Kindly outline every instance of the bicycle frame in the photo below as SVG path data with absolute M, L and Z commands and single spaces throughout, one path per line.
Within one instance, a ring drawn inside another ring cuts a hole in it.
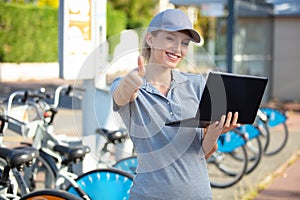
M 33 140 L 32 144 L 26 144 L 36 148 L 40 150 L 41 155 L 45 160 L 51 169 L 51 170 L 55 176 L 55 188 L 62 189 L 66 187 L 66 182 L 72 184 L 75 189 L 79 185 L 74 181 L 78 176 L 68 170 L 72 168 L 72 164 L 64 165 L 63 162 L 63 157 L 57 152 L 53 150 L 54 146 L 62 144 L 67 145 L 69 144 L 64 143 L 56 138 L 53 131 L 53 120 L 56 113 L 55 109 L 59 104 L 59 99 L 60 95 L 65 88 L 69 94 L 72 88 L 67 85 L 62 85 L 57 88 L 55 92 L 54 103 L 51 105 L 42 100 L 46 95 L 36 94 L 31 95 L 24 91 L 17 91 L 13 93 L 9 96 L 7 105 L 6 114 L 9 115 L 12 110 L 12 105 L 15 98 L 20 97 L 22 98 L 22 102 L 25 103 L 25 110 L 27 105 L 34 107 L 39 117 L 39 119 L 35 121 L 36 126 L 30 129 L 34 128 Z M 26 133 L 28 130 L 27 124 L 23 122 L 15 126 L 26 126 L 24 127 L 13 129 L 23 136 L 28 137 Z M 28 101 L 28 97 L 38 98 L 38 101 Z M 45 118 L 50 117 L 44 114 L 48 111 L 51 111 L 50 120 Z M 29 180 L 29 176 L 33 175 L 31 173 L 27 173 L 25 177 Z

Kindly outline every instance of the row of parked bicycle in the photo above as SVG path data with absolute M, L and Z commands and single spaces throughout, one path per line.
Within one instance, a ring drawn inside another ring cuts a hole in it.
M 133 175 L 123 170 L 118 170 L 118 163 L 109 162 L 105 157 L 112 157 L 113 151 L 109 150 L 109 146 L 127 140 L 128 136 L 125 130 L 109 131 L 105 129 L 99 129 L 95 132 L 101 135 L 106 141 L 101 149 L 99 149 L 99 165 L 103 167 L 84 173 L 77 173 L 76 166 L 80 165 L 85 157 L 90 151 L 89 147 L 83 144 L 74 146 L 70 146 L 67 141 L 58 137 L 54 132 L 54 119 L 58 111 L 61 96 L 73 96 L 74 90 L 70 85 L 61 85 L 55 91 L 54 95 L 48 94 L 44 90 L 34 91 L 14 91 L 2 104 L 2 111 L 0 117 L 0 138 L 1 136 L 0 163 L 1 176 L 0 185 L 0 199 L 32 199 L 38 197 L 45 199 L 73 199 L 90 199 L 88 200 L 107 199 L 111 200 L 118 199 L 128 199 L 129 195 L 129 191 L 132 185 Z M 26 138 L 32 138 L 32 142 L 23 142 L 18 148 L 6 148 L 3 143 L 3 138 L 7 130 L 11 130 L 16 133 L 21 135 Z
M 287 119 L 286 113 L 270 107 L 261 107 L 258 111 L 256 120 L 254 124 L 247 124 L 221 135 L 218 140 L 218 151 L 213 154 L 207 161 L 212 187 L 219 188 L 227 188 L 239 182 L 243 177 L 245 175 L 249 174 L 255 170 L 259 164 L 263 156 L 272 156 L 278 153 L 286 146 L 288 139 L 288 128 L 286 123 Z
M 39 195 L 43 197 L 55 195 L 64 199 L 89 199 L 93 200 L 102 199 L 116 200 L 129 198 L 129 193 L 137 165 L 137 159 L 133 152 L 132 156 L 119 160 L 115 160 L 113 147 L 117 144 L 130 140 L 126 131 L 122 129 L 111 131 L 101 128 L 95 131 L 105 142 L 99 149 L 98 162 L 99 168 L 83 173 L 79 173 L 74 170 L 83 160 L 90 151 L 89 147 L 83 144 L 76 146 L 71 146 L 65 141 L 59 138 L 54 132 L 54 119 L 57 114 L 61 96 L 77 96 L 76 89 L 69 85 L 61 85 L 56 89 L 54 94 L 47 94 L 44 90 L 34 91 L 14 91 L 2 104 L 3 111 L 0 116 L 1 123 L 0 132 L 1 141 L 0 160 L 1 177 L 0 184 L 0 199 L 28 199 Z M 207 161 L 212 187 L 223 188 L 229 187 L 241 180 L 244 175 L 252 172 L 258 165 L 263 155 L 270 156 L 276 154 L 284 148 L 288 138 L 288 132 L 285 113 L 279 111 L 274 108 L 259 108 L 255 124 L 242 126 L 221 136 L 218 141 L 219 149 Z M 32 143 L 22 143 L 22 146 L 15 148 L 5 148 L 2 139 L 7 129 L 15 132 L 27 138 L 32 138 Z M 73 197 L 63 195 L 75 195 Z

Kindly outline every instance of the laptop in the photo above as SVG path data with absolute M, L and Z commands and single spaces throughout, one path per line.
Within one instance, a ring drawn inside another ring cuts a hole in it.
M 238 123 L 243 124 L 252 124 L 254 121 L 262 99 L 268 80 L 268 78 L 264 77 L 252 76 L 221 72 L 212 71 L 209 72 L 199 105 L 195 116 L 191 118 L 174 121 L 167 121 L 165 125 L 169 126 L 192 127 L 197 127 L 206 128 L 211 122 L 219 121 L 222 115 L 226 115 L 230 110 L 233 114 L 236 110 L 239 114 Z

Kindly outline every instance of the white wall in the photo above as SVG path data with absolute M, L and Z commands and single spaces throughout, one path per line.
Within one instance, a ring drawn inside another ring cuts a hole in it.
M 300 101 L 300 17 L 275 17 L 274 20 L 274 57 L 273 80 L 273 85 L 272 90 L 273 98 L 276 99 L 286 101 Z
M 10 82 L 23 81 L 42 80 L 47 79 L 58 78 L 59 76 L 59 67 L 58 63 L 19 63 L 21 64 L 15 63 L 0 63 L 0 82 Z

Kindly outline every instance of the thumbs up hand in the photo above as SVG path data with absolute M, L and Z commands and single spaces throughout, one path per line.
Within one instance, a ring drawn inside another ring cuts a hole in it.
M 138 66 L 137 70 L 138 68 L 138 73 L 140 77 L 143 77 L 145 75 L 145 71 L 144 60 L 143 56 L 139 56 L 138 59 Z
M 135 69 L 130 72 L 126 77 L 127 77 L 128 91 L 130 93 L 132 93 L 132 95 L 130 99 L 130 101 L 133 101 L 137 96 L 138 91 L 140 87 L 141 87 L 143 83 L 143 79 L 142 78 L 145 74 L 144 60 L 142 56 L 139 56 L 138 59 L 138 68 Z M 132 92 L 133 90 L 133 94 Z
M 129 72 L 122 80 L 119 85 L 115 91 L 113 96 L 115 101 L 117 105 L 122 106 L 126 104 L 131 101 L 135 100 L 136 99 L 139 88 L 141 87 L 143 83 L 143 79 L 141 78 L 145 75 L 145 71 L 144 60 L 142 56 L 138 56 L 138 67 Z

